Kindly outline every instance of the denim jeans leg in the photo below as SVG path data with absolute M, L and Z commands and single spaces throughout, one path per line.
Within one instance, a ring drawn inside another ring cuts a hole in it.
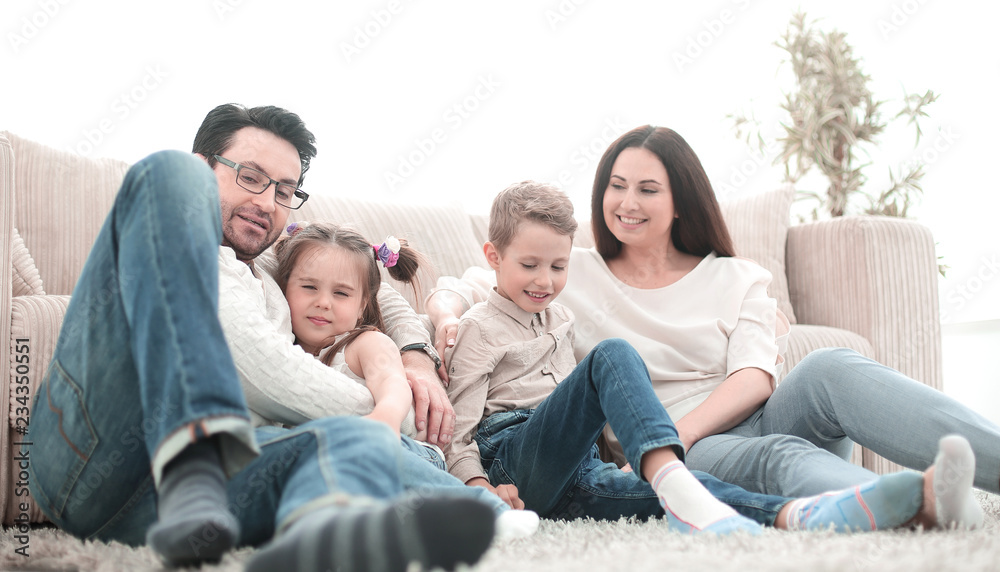
M 909 378 L 895 370 L 845 348 L 830 348 L 812 352 L 793 368 L 765 405 L 761 425 L 762 434 L 780 433 L 799 436 L 823 448 L 834 450 L 840 442 L 854 441 L 886 458 L 909 468 L 923 471 L 934 462 L 939 438 L 954 432 L 968 439 L 976 456 L 975 486 L 994 493 L 1000 492 L 1000 427 L 941 392 Z M 836 473 L 840 480 L 838 488 L 859 484 L 848 467 Z
M 870 481 L 878 476 L 860 466 L 850 464 L 837 455 L 819 447 L 800 437 L 780 434 L 760 436 L 759 419 L 763 411 L 758 411 L 747 420 L 729 431 L 701 439 L 688 450 L 686 461 L 689 469 L 706 472 L 726 482 L 756 493 L 797 497 L 843 488 L 850 485 L 843 480 L 847 474 L 854 484 Z
M 675 427 L 653 391 L 646 366 L 632 347 L 622 340 L 612 339 L 599 343 L 531 414 L 526 421 L 506 430 L 490 468 L 491 482 L 496 474 L 516 484 L 526 507 L 545 515 L 556 507 L 562 498 L 580 478 L 581 464 L 588 459 L 605 423 L 609 423 L 618 436 L 633 467 L 638 468 L 643 454 L 656 448 L 670 446 L 684 454 Z
M 217 318 L 218 288 L 218 250 L 221 239 L 221 221 L 215 177 L 203 162 L 186 152 L 160 152 L 131 167 L 93 247 L 71 298 L 51 365 L 35 397 L 30 425 L 31 455 L 31 491 L 44 513 L 55 523 L 77 536 L 107 538 L 107 531 L 139 531 L 123 541 L 132 542 L 155 520 L 155 499 L 151 487 L 163 465 L 196 437 L 218 434 L 224 443 L 223 460 L 231 474 L 252 458 L 256 448 L 237 374 Z
M 738 486 L 720 480 L 712 475 L 699 471 L 692 471 L 701 484 L 717 499 L 728 505 L 741 515 L 767 526 L 774 526 L 777 515 L 784 506 L 793 499 L 775 495 L 762 494 L 749 491 Z
M 399 472 L 401 448 L 394 434 L 381 423 L 357 417 L 331 417 L 311 421 L 291 429 L 272 427 L 257 428 L 256 433 L 262 454 L 228 482 L 229 507 L 242 526 L 241 544 L 257 546 L 266 542 L 276 533 L 307 513 L 320 508 L 389 502 L 400 497 L 404 492 Z
M 438 456 L 437 452 L 404 435 L 401 441 L 404 449 L 401 455 L 400 476 L 405 490 L 420 496 L 471 498 L 489 505 L 498 516 L 510 508 L 501 498 L 484 488 L 466 485 L 443 468 L 444 459 Z
M 613 463 L 601 462 L 596 445 L 590 457 L 580 465 L 580 477 L 553 510 L 546 515 L 550 518 L 569 520 L 586 517 L 598 520 L 614 520 L 624 516 L 645 519 L 662 517 L 664 512 L 658 496 L 646 482 L 633 472 L 623 472 Z M 723 482 L 711 475 L 700 471 L 691 471 L 701 484 L 717 499 L 732 508 L 738 513 L 763 525 L 772 526 L 781 508 L 792 499 L 750 492 L 740 487 Z

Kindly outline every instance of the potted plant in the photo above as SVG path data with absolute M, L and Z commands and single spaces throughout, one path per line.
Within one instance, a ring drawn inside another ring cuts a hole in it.
M 863 203 L 859 212 L 867 214 L 906 217 L 913 201 L 922 191 L 923 163 L 918 161 L 895 172 L 889 168 L 890 186 L 874 195 L 863 188 L 867 179 L 864 171 L 871 166 L 870 151 L 877 147 L 879 139 L 890 122 L 905 119 L 914 129 L 914 147 L 919 142 L 921 135 L 919 119 L 928 115 L 924 109 L 939 97 L 929 90 L 922 95 L 904 93 L 901 109 L 888 121 L 883 118 L 883 109 L 888 101 L 875 98 L 869 85 L 870 80 L 843 32 L 819 30 L 801 11 L 793 15 L 785 35 L 775 44 L 785 52 L 795 78 L 794 88 L 785 93 L 781 106 L 784 118 L 777 141 L 779 153 L 773 164 L 785 166 L 785 180 L 794 184 L 815 168 L 829 181 L 825 192 L 798 190 L 800 197 L 818 202 L 812 213 L 813 220 L 823 216 L 838 217 L 859 210 L 852 207 L 859 198 Z M 757 121 L 742 114 L 729 115 L 737 134 L 753 147 L 754 139 L 762 154 L 766 146 Z

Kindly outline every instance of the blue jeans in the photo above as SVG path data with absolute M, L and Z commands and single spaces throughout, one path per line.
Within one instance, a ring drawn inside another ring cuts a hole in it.
M 190 443 L 207 437 L 216 438 L 227 474 L 230 506 L 243 527 L 242 543 L 257 544 L 270 538 L 276 528 L 298 514 L 321 505 L 395 498 L 402 493 L 402 449 L 392 432 L 381 424 L 356 417 L 315 420 L 292 430 L 267 427 L 253 431 L 236 370 L 218 319 L 218 251 L 222 236 L 219 200 L 214 173 L 191 154 L 170 151 L 154 154 L 131 167 L 83 269 L 67 311 L 52 362 L 36 396 L 30 420 L 30 490 L 42 510 L 54 523 L 75 536 L 140 544 L 156 518 L 155 486 L 165 465 Z
M 626 515 L 644 518 L 664 515 L 655 491 L 635 472 L 621 472 L 614 463 L 601 463 L 595 443 L 607 422 L 614 430 L 632 467 L 638 471 L 643 454 L 660 447 L 672 447 L 682 459 L 684 452 L 675 427 L 653 391 L 646 366 L 635 350 L 624 340 L 610 339 L 599 343 L 537 408 L 493 414 L 482 422 L 476 436 L 484 469 L 492 485 L 515 484 L 526 507 L 545 517 L 564 519 L 587 517 L 598 519 L 616 519 Z M 696 472 L 699 481 L 717 498 L 742 514 L 763 524 L 771 525 L 780 509 L 789 499 L 749 492 L 705 474 Z
M 404 435 L 401 440 L 403 446 L 402 463 L 400 473 L 404 490 L 419 495 L 433 495 L 437 497 L 472 498 L 491 506 L 497 516 L 510 508 L 502 499 L 482 487 L 468 486 L 448 472 L 445 459 L 440 453 Z
M 922 472 L 934 462 L 939 438 L 955 432 L 968 439 L 976 456 L 975 486 L 996 493 L 1000 488 L 1000 428 L 946 395 L 846 348 L 831 348 L 813 351 L 792 369 L 763 407 L 729 432 L 702 439 L 688 451 L 687 464 L 751 491 L 788 496 L 804 496 L 857 485 L 875 478 L 873 472 L 848 462 L 855 442 L 896 463 Z

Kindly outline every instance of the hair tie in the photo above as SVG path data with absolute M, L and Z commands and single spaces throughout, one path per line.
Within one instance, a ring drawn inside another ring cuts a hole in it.
M 397 263 L 401 246 L 399 240 L 392 236 L 388 236 L 381 245 L 372 244 L 376 258 L 383 263 L 385 268 L 389 268 L 393 266 Z
M 286 227 L 285 232 L 289 237 L 293 237 L 299 232 L 305 228 L 310 223 L 306 222 L 293 222 Z

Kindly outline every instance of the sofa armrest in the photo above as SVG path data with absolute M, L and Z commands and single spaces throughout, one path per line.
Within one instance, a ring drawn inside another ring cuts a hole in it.
M 13 274 L 12 261 L 14 236 L 14 159 L 12 146 L 4 133 L 0 133 L 0 261 L 0 309 L 0 363 L 13 365 L 10 345 L 11 331 L 12 280 Z M 0 423 L 0 445 L 3 449 L 0 464 L 0 495 L 11 489 L 10 473 L 8 469 L 10 457 L 6 448 L 10 432 L 8 423 Z M 0 371 L 0 395 L 9 395 L 10 371 Z M 0 506 L 0 521 L 4 516 L 5 501 Z
M 18 417 L 26 418 L 30 429 L 30 417 L 17 415 L 17 409 L 31 403 L 52 359 L 64 317 L 70 300 L 70 296 L 60 295 L 14 296 L 12 304 L 9 345 L 16 348 L 19 356 L 26 356 L 21 372 L 16 371 L 12 362 L 10 372 L 4 372 L 8 392 L 3 394 L 7 401 L 7 418 L 3 424 L 9 436 L 0 442 L 0 469 L 10 480 L 8 487 L 0 490 L 0 498 L 7 497 L 0 505 L 3 525 L 10 525 L 20 512 L 18 506 L 21 502 L 29 504 L 28 514 L 30 522 L 40 522 L 46 520 L 30 495 L 18 495 L 14 492 L 24 488 L 16 485 L 21 470 L 12 461 L 17 450 L 15 443 L 25 440 L 25 436 L 17 431 L 24 424 L 17 421 Z M 17 383 L 26 379 L 27 383 Z
M 799 323 L 837 327 L 857 333 L 870 341 L 878 361 L 934 388 L 942 389 L 942 354 L 938 291 L 938 271 L 933 238 L 929 228 L 913 221 L 888 217 L 863 216 L 840 218 L 790 227 L 788 234 L 786 260 L 791 301 Z

